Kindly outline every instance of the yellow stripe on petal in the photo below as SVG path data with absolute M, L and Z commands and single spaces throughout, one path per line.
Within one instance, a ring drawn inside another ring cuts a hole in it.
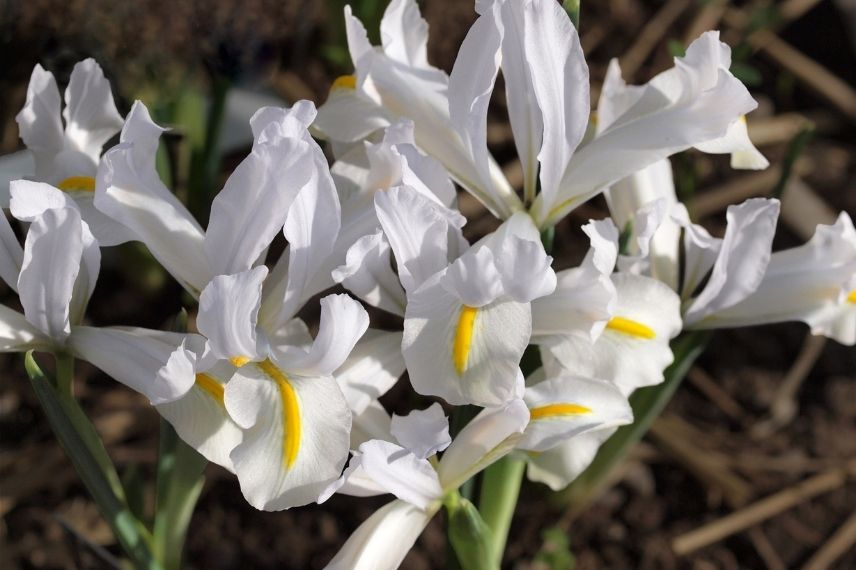
M 348 90 L 354 90 L 356 87 L 356 83 L 357 79 L 355 75 L 342 75 L 335 79 L 331 87 L 331 90 L 343 89 Z
M 208 394 L 222 406 L 224 405 L 224 387 L 212 377 L 204 373 L 196 374 L 195 385 Z
M 583 415 L 587 415 L 593 413 L 590 408 L 576 404 L 570 403 L 559 403 L 557 404 L 551 404 L 534 408 L 530 410 L 530 421 L 560 417 Z
M 229 359 L 229 360 L 235 367 L 239 368 L 243 366 L 248 363 L 251 359 L 247 357 L 243 356 L 237 356 Z
M 82 191 L 95 192 L 96 178 L 85 176 L 72 176 L 61 181 L 57 186 L 60 190 L 67 191 Z
M 299 403 L 296 392 L 285 374 L 274 364 L 269 360 L 265 360 L 258 365 L 277 385 L 280 395 L 282 407 L 284 436 L 283 437 L 283 462 L 287 469 L 292 468 L 297 458 L 300 446 L 301 434 L 301 424 Z
M 621 317 L 614 317 L 607 323 L 606 327 L 617 332 L 631 336 L 644 339 L 653 339 L 657 336 L 653 329 L 639 322 Z
M 850 291 L 846 299 L 849 303 L 851 303 L 856 304 L 856 289 L 855 289 L 851 291 Z
M 471 348 L 475 321 L 478 309 L 464 304 L 461 309 L 456 330 L 452 353 L 454 366 L 459 375 L 463 374 L 466 368 Z

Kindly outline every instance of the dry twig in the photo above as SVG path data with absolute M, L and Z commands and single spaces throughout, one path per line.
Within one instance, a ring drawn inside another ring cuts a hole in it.
M 768 437 L 792 421 L 798 411 L 797 393 L 805 379 L 811 371 L 826 344 L 826 337 L 807 334 L 802 349 L 779 387 L 770 406 L 770 416 L 757 424 L 751 429 L 751 434 L 754 438 L 761 439 Z
M 843 486 L 849 478 L 856 476 L 856 458 L 843 466 L 825 472 L 759 501 L 741 510 L 675 538 L 672 543 L 672 549 L 677 555 L 682 556 L 752 527 L 776 515 L 816 496 Z
M 629 80 L 647 59 L 654 49 L 661 43 L 662 39 L 677 19 L 690 4 L 690 0 L 669 0 L 647 23 L 638 36 L 636 40 L 620 60 L 623 77 Z
M 856 511 L 847 520 L 833 535 L 809 560 L 803 567 L 803 570 L 825 570 L 831 566 L 834 562 L 844 554 L 852 549 L 856 544 Z

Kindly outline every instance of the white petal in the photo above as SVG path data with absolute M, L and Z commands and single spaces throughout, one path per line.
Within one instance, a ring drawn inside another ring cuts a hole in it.
M 613 313 L 616 296 L 615 288 L 610 278 L 615 265 L 618 252 L 618 230 L 609 218 L 601 221 L 592 221 L 581 228 L 589 236 L 591 243 L 590 250 L 579 267 L 561 271 L 557 275 L 557 284 L 554 293 L 532 301 L 533 336 L 540 342 L 549 336 L 582 333 L 594 340 L 600 333 Z
M 103 145 L 121 129 L 123 124 L 122 118 L 115 106 L 109 82 L 105 77 L 101 68 L 91 57 L 74 65 L 65 95 L 66 107 L 63 113 L 66 124 L 66 138 L 83 152 L 90 156 L 94 162 L 98 162 Z
M 64 142 L 63 126 L 60 113 L 61 103 L 60 93 L 53 75 L 37 63 L 33 70 L 28 87 L 25 105 L 16 117 L 21 138 L 26 146 L 33 152 L 35 158 L 36 174 L 41 179 L 53 157 L 62 150 Z
M 501 407 L 483 409 L 458 435 L 444 453 L 438 468 L 439 477 L 444 489 L 455 489 L 471 477 L 508 453 L 520 439 L 529 420 L 529 411 L 522 399 L 514 399 Z
M 46 210 L 68 208 L 78 210 L 77 206 L 73 199 L 68 194 L 46 183 L 23 180 L 17 180 L 10 183 L 10 209 L 13 216 L 22 221 L 32 222 L 42 215 Z
M 373 439 L 378 439 L 388 441 L 392 440 L 393 436 L 390 432 L 391 418 L 389 414 L 378 400 L 372 400 L 362 412 L 354 414 L 351 435 L 351 449 L 357 449 L 361 444 Z
M 526 55 L 524 41 L 523 2 L 504 2 L 501 7 L 504 32 L 502 43 L 502 70 L 505 81 L 505 87 L 509 118 L 514 136 L 515 145 L 523 167 L 525 196 L 534 198 L 538 172 L 537 154 L 541 148 L 544 125 L 532 82 L 532 77 Z
M 434 278 L 410 297 L 405 316 L 402 349 L 413 388 L 420 394 L 438 396 L 455 405 L 470 403 L 483 406 L 501 404 L 509 399 L 514 389 L 520 359 L 530 338 L 531 320 L 529 305 L 502 299 L 478 309 L 465 307 Z
M 451 123 L 456 129 L 471 157 L 479 177 L 478 183 L 490 195 L 494 194 L 490 175 L 489 154 L 487 147 L 487 112 L 501 60 L 502 25 L 499 15 L 500 4 L 496 3 L 484 12 L 471 27 L 462 43 L 449 79 L 448 103 Z M 491 200 L 502 201 L 491 196 Z
M 452 263 L 445 272 L 440 280 L 441 285 L 458 299 L 462 304 L 472 307 L 482 307 L 493 302 L 505 293 L 501 276 L 492 250 L 487 247 L 474 247 Z
M 342 366 L 358 341 L 368 328 L 369 316 L 360 304 L 345 294 L 329 295 L 321 300 L 321 315 L 318 335 L 308 353 L 302 356 L 288 359 L 288 369 L 305 375 L 327 376 Z
M 819 225 L 813 237 L 804 245 L 772 254 L 766 273 L 754 293 L 732 307 L 713 313 L 696 325 L 697 328 L 727 327 L 796 320 L 804 321 L 811 326 L 813 334 L 822 334 L 849 346 L 856 343 L 856 252 L 856 232 L 848 215 L 843 212 L 833 226 Z
M 310 179 L 313 164 L 309 145 L 300 139 L 277 137 L 263 142 L 256 142 L 251 153 L 237 167 L 211 205 L 211 215 L 205 238 L 205 248 L 213 273 L 217 275 L 238 273 L 250 269 L 283 227 L 290 208 L 297 195 Z
M 180 437 L 210 461 L 234 472 L 229 454 L 242 440 L 242 431 L 231 419 L 226 412 L 224 401 L 225 382 L 212 371 L 203 374 L 197 374 L 195 383 L 187 393 L 176 400 L 158 405 L 157 410 L 165 419 L 171 423 Z M 230 375 L 232 370 L 225 370 L 226 374 Z
M 357 343 L 344 364 L 335 371 L 334 376 L 343 392 L 350 408 L 355 415 L 361 414 L 378 398 L 383 395 L 394 385 L 404 372 L 405 366 L 401 350 L 402 333 L 381 331 L 376 329 L 368 329 L 364 336 Z
M 541 453 L 531 455 L 528 460 L 527 476 L 530 480 L 547 484 L 553 491 L 558 491 L 564 488 L 580 475 L 593 461 L 600 446 L 614 433 L 615 429 L 605 429 L 586 433 L 571 439 L 551 449 Z
M 266 357 L 266 350 L 260 343 L 256 329 L 261 297 L 262 284 L 268 272 L 266 266 L 261 266 L 233 275 L 221 275 L 214 278 L 206 287 L 200 296 L 197 326 L 199 332 L 208 338 L 213 353 L 220 359 L 260 360 Z
M 413 0 L 392 0 L 386 9 L 380 23 L 380 33 L 384 52 L 392 59 L 417 67 L 428 67 L 427 54 L 428 24 L 421 16 L 417 3 Z
M 4 305 L 0 305 L 0 352 L 22 352 L 34 348 L 42 348 L 50 351 L 55 345 L 54 341 L 46 336 L 26 320 L 22 314 Z
M 427 458 L 447 448 L 451 442 L 451 438 L 449 434 L 449 423 L 441 405 L 436 402 L 424 410 L 415 410 L 405 416 L 393 415 L 390 428 L 391 433 L 402 446 L 420 458 Z
M 283 231 L 288 243 L 288 256 L 280 259 L 279 264 L 287 262 L 287 274 L 275 269 L 273 278 L 281 276 L 285 279 L 275 279 L 265 287 L 261 321 L 265 330 L 274 331 L 290 320 L 310 297 L 334 284 L 326 260 L 332 253 L 340 228 L 340 207 L 336 190 L 323 155 L 317 145 L 313 150 L 313 171 L 309 182 L 298 195 L 289 210 Z
M 633 421 L 633 414 L 626 397 L 610 382 L 577 376 L 564 376 L 557 378 L 551 378 L 527 388 L 524 399 L 530 411 L 530 420 L 523 438 L 516 446 L 520 449 L 541 452 L 548 450 L 567 440 L 592 431 L 628 424 Z
M 451 245 L 457 246 L 460 239 L 460 228 L 464 221 L 452 211 L 444 211 L 438 204 L 425 198 L 408 187 L 398 187 L 375 195 L 375 204 L 378 218 L 395 255 L 402 285 L 409 292 L 414 291 L 430 277 L 447 266 L 450 260 Z
M 0 221 L 0 278 L 13 290 L 17 293 L 17 282 L 23 260 L 23 250 L 4 212 Z
M 557 275 L 557 286 L 553 294 L 532 301 L 533 341 L 541 341 L 548 336 L 582 333 L 594 340 L 600 333 L 613 314 L 616 295 L 615 288 L 609 277 L 594 269 L 591 263 L 584 262 L 580 267 L 561 271 Z
M 544 127 L 543 142 L 539 153 L 541 190 L 545 200 L 552 203 L 573 152 L 582 139 L 587 127 L 589 118 L 589 76 L 578 35 L 565 10 L 557 2 L 550 0 L 530 0 L 524 4 L 524 35 L 525 57 L 530 66 L 533 87 L 541 112 Z
M 310 503 L 316 500 L 329 484 L 339 478 L 348 456 L 351 414 L 335 380 L 329 377 L 305 377 L 277 368 L 275 364 L 268 362 L 261 364 L 249 364 L 239 369 L 226 386 L 225 395 L 226 408 L 236 423 L 244 429 L 243 440 L 230 455 L 245 498 L 253 506 L 262 510 L 279 510 Z
M 364 236 L 355 242 L 347 252 L 346 263 L 335 270 L 332 275 L 334 280 L 340 283 L 361 299 L 373 306 L 383 309 L 397 315 L 403 316 L 406 303 L 405 295 L 400 283 L 391 266 L 391 249 L 381 230 L 376 233 Z
M 118 381 L 143 394 L 155 405 L 171 402 L 185 395 L 195 382 L 195 366 L 204 342 L 198 335 L 187 335 L 133 328 L 97 328 L 80 326 L 73 328 L 68 344 L 78 356 L 94 365 Z
M 337 141 L 350 142 L 360 141 L 372 133 L 389 125 L 394 118 L 376 103 L 359 92 L 349 88 L 334 88 L 323 105 L 318 110 L 318 117 L 314 126 L 327 136 Z
M 112 148 L 103 156 L 96 183 L 95 205 L 99 210 L 125 226 L 143 241 L 157 260 L 186 288 L 196 297 L 212 277 L 203 245 L 204 235 L 200 226 L 176 197 L 161 182 L 154 166 L 159 138 L 164 129 L 153 123 L 145 106 L 137 101 L 129 112 L 121 137 L 122 144 Z
M 682 227 L 684 232 L 683 244 L 684 248 L 684 269 L 683 282 L 681 294 L 684 299 L 691 297 L 696 291 L 715 263 L 721 250 L 723 241 L 722 239 L 712 237 L 702 226 L 691 223 L 688 212 L 683 204 L 679 203 L 673 206 L 671 213 L 672 219 Z
M 380 440 L 373 440 L 360 445 L 360 464 L 365 473 L 379 485 L 397 497 L 424 510 L 428 509 L 432 502 L 439 500 L 443 494 L 437 473 L 429 461 L 419 457 L 398 445 Z
M 369 497 L 389 494 L 388 490 L 377 483 L 363 468 L 361 462 L 361 455 L 360 451 L 354 451 L 348 465 L 339 479 L 328 485 L 318 498 L 317 503 L 322 504 L 335 494 L 341 494 L 356 497 Z
M 665 284 L 647 277 L 623 273 L 618 273 L 611 276 L 617 291 L 617 300 L 613 316 L 593 346 L 589 335 L 567 335 L 550 345 L 549 349 L 565 368 L 573 374 L 605 379 L 615 383 L 625 395 L 642 386 L 657 384 L 663 380 L 663 371 L 674 359 L 668 343 L 681 331 L 680 301 L 676 294 Z
M 71 301 L 85 248 L 80 215 L 75 209 L 49 209 L 31 224 L 25 243 L 22 266 L 18 282 L 21 303 L 28 321 L 48 336 L 61 343 L 70 335 Z
M 726 153 L 731 154 L 731 167 L 737 169 L 743 169 L 758 170 L 767 168 L 769 164 L 768 160 L 757 150 L 749 138 L 745 116 L 740 118 L 732 123 L 723 137 L 696 146 L 701 152 L 720 154 Z
M 550 294 L 555 290 L 557 283 L 556 275 L 551 266 L 553 258 L 547 255 L 540 241 L 531 241 L 512 236 L 503 241 L 500 255 L 496 259 L 496 263 L 502 278 L 505 293 L 517 302 L 526 303 Z
M 344 11 L 347 39 L 349 49 L 352 61 L 356 68 L 364 55 L 371 52 L 373 48 L 369 42 L 366 30 L 362 23 L 353 15 L 350 5 L 346 5 Z
M 406 502 L 398 500 L 390 503 L 378 510 L 357 529 L 325 568 L 329 570 L 395 570 L 401 563 L 433 516 L 434 512 L 426 512 Z
M 634 102 L 593 140 L 575 151 L 554 201 L 538 199 L 534 207 L 542 226 L 553 223 L 581 203 L 615 182 L 655 162 L 682 150 L 723 136 L 734 121 L 754 108 L 756 104 L 742 83 L 728 72 L 727 47 L 719 42 L 717 33 L 709 32 L 691 45 L 685 58 L 676 60 L 676 66 L 652 79 L 640 94 L 633 94 Z
M 762 280 L 770 259 L 772 243 L 781 202 L 774 199 L 751 199 L 738 206 L 729 206 L 727 213 L 727 228 L 720 252 L 706 286 L 687 309 L 684 318 L 688 326 L 696 323 L 713 313 L 731 307 L 755 291 Z

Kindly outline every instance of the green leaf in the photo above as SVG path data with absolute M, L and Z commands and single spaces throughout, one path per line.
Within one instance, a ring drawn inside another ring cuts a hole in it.
M 204 484 L 203 472 L 208 461 L 178 437 L 174 429 L 167 421 L 162 419 L 161 424 L 160 452 L 157 477 L 157 496 L 154 529 L 154 551 L 166 570 L 179 570 L 182 566 L 182 553 L 192 515 Z
M 123 549 L 137 569 L 155 570 L 161 568 L 152 555 L 150 544 L 151 537 L 143 525 L 136 519 L 127 505 L 119 478 L 94 427 L 76 401 L 65 395 L 60 394 L 35 361 L 31 351 L 25 355 L 25 367 L 40 403 L 57 438 L 71 460 L 78 474 L 90 493 Z
M 493 546 L 493 539 L 491 530 L 482 518 L 478 510 L 468 499 L 457 498 L 447 502 L 448 526 L 448 535 L 459 562 L 460 566 L 463 570 L 484 570 L 499 569 L 499 565 Z
M 695 331 L 683 334 L 673 341 L 672 346 L 675 361 L 664 371 L 665 380 L 660 384 L 639 389 L 631 396 L 630 401 L 634 414 L 634 422 L 618 429 L 615 434 L 602 445 L 590 466 L 569 486 L 558 494 L 558 501 L 581 509 L 600 490 L 612 469 L 622 461 L 630 450 L 645 434 L 653 422 L 660 414 L 673 395 L 694 362 L 703 351 L 712 333 L 708 331 Z

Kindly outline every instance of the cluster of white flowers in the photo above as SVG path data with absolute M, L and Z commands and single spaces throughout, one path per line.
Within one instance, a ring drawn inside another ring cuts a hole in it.
M 801 247 L 770 254 L 780 204 L 775 199 L 754 199 L 728 209 L 726 236 L 718 240 L 693 223 L 675 196 L 668 156 L 693 147 L 708 153 L 729 153 L 736 168 L 763 168 L 768 164 L 748 139 L 744 116 L 757 104 L 730 71 L 730 51 L 712 31 L 695 40 L 673 67 L 641 86 L 627 86 L 612 62 L 595 113 L 590 111 L 589 76 L 576 30 L 556 0 L 486 0 L 475 3 L 479 18 L 468 32 L 450 76 L 426 62 L 427 27 L 414 0 L 392 0 L 381 22 L 382 46 L 372 46 L 361 23 L 345 10 L 349 46 L 356 73 L 337 80 L 322 108 L 302 100 L 289 109 L 262 108 L 251 118 L 254 146 L 213 201 L 209 225 L 204 230 L 156 174 L 155 159 L 162 132 L 141 101 L 122 120 L 100 67 L 91 59 L 77 64 L 65 93 L 65 111 L 54 76 L 37 65 L 18 122 L 22 139 L 36 158 L 33 177 L 11 183 L 10 213 L 29 227 L 23 249 L 4 215 L 0 221 L 0 276 L 19 293 L 24 315 L 0 305 L 0 351 L 70 352 L 149 398 L 182 438 L 208 459 L 235 473 L 247 502 L 262 510 L 278 510 L 324 500 L 335 492 L 363 496 L 391 493 L 398 499 L 376 512 L 346 543 L 330 567 L 395 568 L 449 493 L 502 456 L 513 453 L 528 461 L 528 477 L 559 490 L 575 478 L 618 426 L 633 422 L 628 397 L 635 389 L 659 383 L 673 358 L 668 342 L 683 330 L 798 320 L 847 345 L 856 343 L 856 231 L 845 213 Z M 196 334 L 85 325 L 83 315 L 99 274 L 100 248 L 139 240 L 198 303 Z M 590 250 L 579 267 L 556 272 L 539 236 L 580 204 L 605 191 L 613 218 L 587 223 Z M 525 178 L 522 197 L 515 192 L 486 147 L 487 108 L 500 70 L 504 77 L 508 113 Z M 453 440 L 440 404 L 392 418 L 377 400 L 406 372 L 415 393 L 484 408 Z M 319 333 L 313 339 L 298 313 L 316 295 L 339 284 L 364 303 L 403 318 L 403 331 L 374 330 L 361 303 L 345 293 L 322 297 Z M 461 233 L 466 220 L 456 209 L 455 182 L 504 221 L 497 231 L 470 245 Z M 524 379 L 519 363 L 528 344 L 539 347 L 543 366 Z M 281 230 L 289 246 L 269 271 L 265 263 L 269 246 Z M 331 167 L 309 131 L 329 141 L 336 159 Z M 102 154 L 102 146 L 121 129 L 120 143 Z M 619 251 L 619 228 L 630 235 L 627 251 Z

